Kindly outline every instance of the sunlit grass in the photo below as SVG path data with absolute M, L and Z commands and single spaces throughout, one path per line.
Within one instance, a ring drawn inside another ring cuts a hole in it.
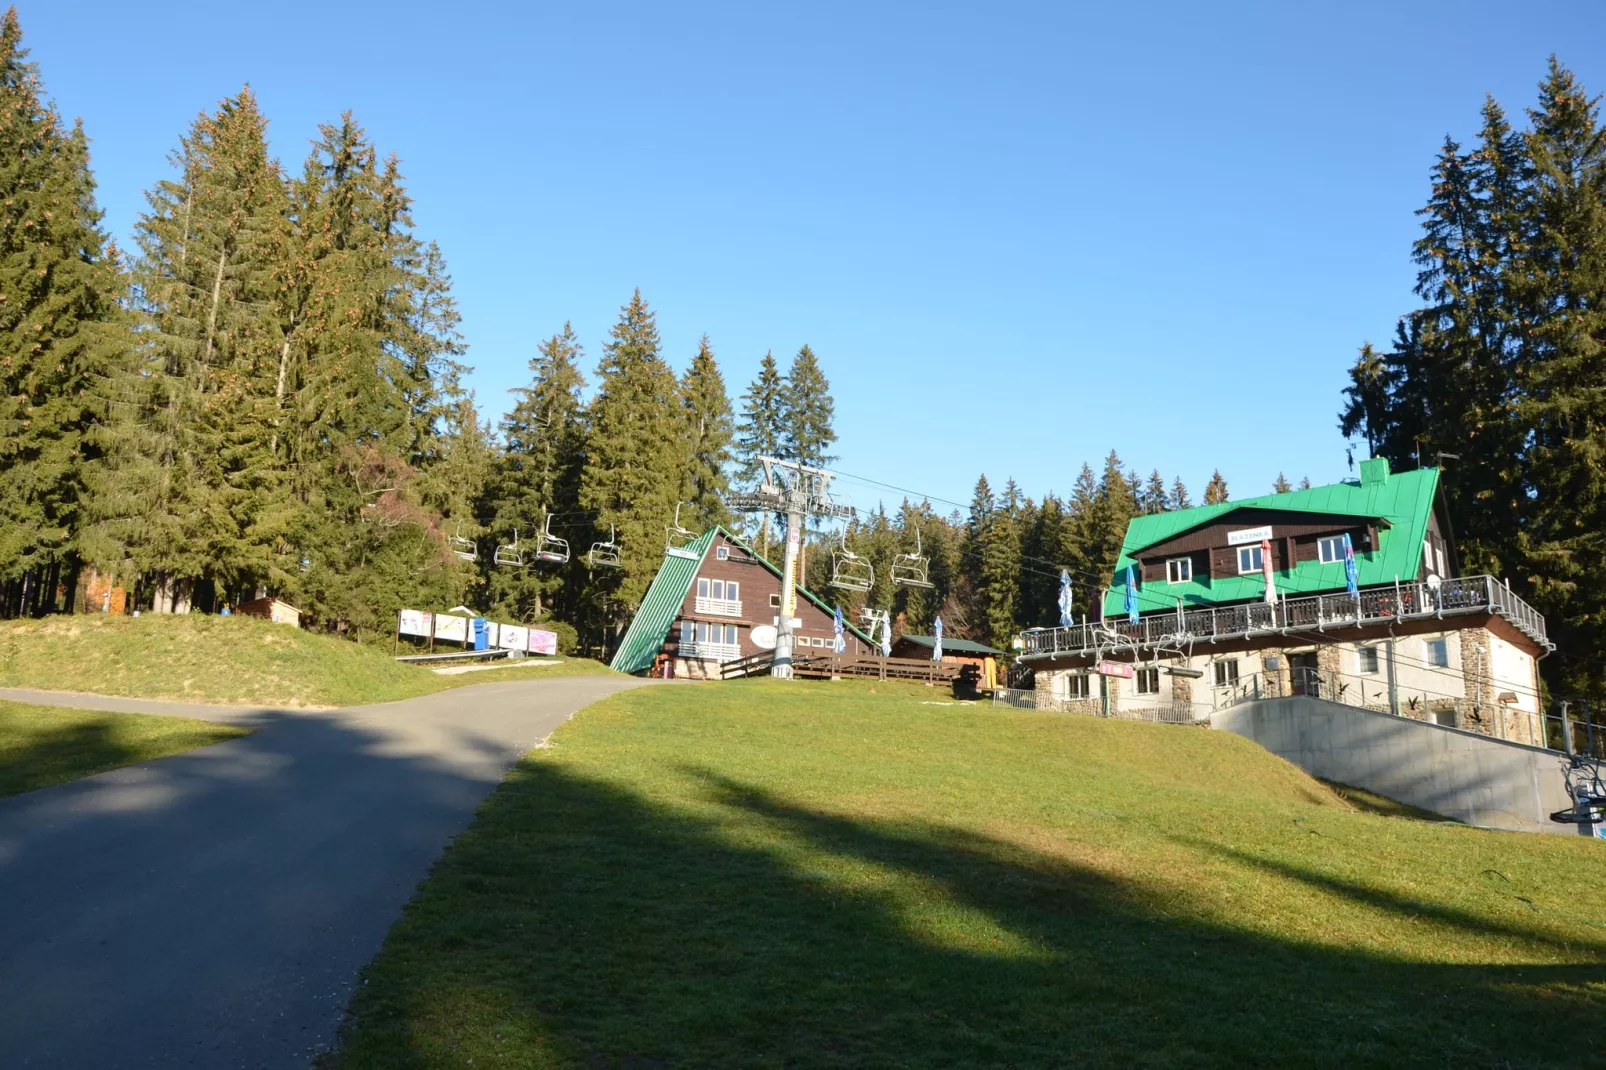
M 1488 832 L 1361 813 L 1327 788 L 1240 737 L 1205 730 L 930 703 L 932 691 L 889 684 L 756 682 L 632 691 L 589 709 L 519 767 L 451 850 L 396 928 L 357 999 L 345 1067 L 947 1065 L 1587 1065 L 1606 1059 L 1598 1024 L 1606 1005 L 1606 850 L 1579 840 Z

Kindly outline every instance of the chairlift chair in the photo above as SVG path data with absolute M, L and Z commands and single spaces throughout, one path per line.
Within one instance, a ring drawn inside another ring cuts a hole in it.
M 603 567 L 618 568 L 622 566 L 619 550 L 616 540 L 616 529 L 610 524 L 610 536 L 608 540 L 593 543 L 587 555 L 587 562 L 592 567 Z
M 914 553 L 900 553 L 895 556 L 891 568 L 891 579 L 894 585 L 927 589 L 935 587 L 929 579 L 928 562 L 922 553 L 918 523 L 915 523 L 916 547 Z
M 525 564 L 518 537 L 518 530 L 515 528 L 515 536 L 512 544 L 501 544 L 496 547 L 493 557 L 494 563 L 499 566 L 522 568 Z
M 837 588 L 859 592 L 869 592 L 874 584 L 874 575 L 873 568 L 869 561 L 849 550 L 846 544 L 846 534 L 844 529 L 839 548 L 833 552 L 831 585 Z
M 570 548 L 567 541 L 552 534 L 550 528 L 551 514 L 547 513 L 541 539 L 535 555 L 537 561 L 552 564 L 564 564 L 570 560 Z
M 675 518 L 672 526 L 665 529 L 666 533 L 665 554 L 674 549 L 681 549 L 697 538 L 696 534 L 684 528 L 679 521 L 680 508 L 683 503 L 677 502 L 675 510 Z
M 455 557 L 468 562 L 473 562 L 477 560 L 477 546 L 473 541 L 461 536 L 459 526 L 457 533 L 449 538 L 449 549 Z

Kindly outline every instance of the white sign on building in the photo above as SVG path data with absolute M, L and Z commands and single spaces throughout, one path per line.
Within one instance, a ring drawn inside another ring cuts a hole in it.
M 1258 527 L 1228 531 L 1228 543 L 1233 546 L 1258 543 L 1272 538 L 1272 527 L 1268 525 Z

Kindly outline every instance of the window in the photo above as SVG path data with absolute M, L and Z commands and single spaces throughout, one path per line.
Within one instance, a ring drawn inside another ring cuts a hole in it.
M 722 600 L 725 598 L 725 586 L 724 581 L 715 579 L 711 583 L 711 598 Z
M 682 621 L 681 626 L 680 640 L 682 644 L 690 644 L 695 642 L 695 624 L 691 621 Z
M 1371 646 L 1363 646 L 1358 648 L 1358 665 L 1360 673 L 1373 674 L 1379 672 L 1379 653 L 1378 648 Z
M 722 561 L 728 560 L 729 556 L 729 546 L 722 545 L 716 548 L 716 559 Z
M 769 595 L 769 605 L 773 608 L 779 608 L 780 604 L 780 597 L 779 593 L 773 593 Z
M 1238 568 L 1239 574 L 1247 574 L 1261 571 L 1263 566 L 1262 548 L 1258 546 L 1247 546 L 1238 548 Z
M 724 640 L 725 644 L 733 646 L 739 644 L 739 638 L 737 626 L 733 625 L 724 625 Z
M 1424 643 L 1426 658 L 1430 666 L 1445 668 L 1449 667 L 1447 640 L 1443 639 L 1428 640 Z
M 710 581 L 704 577 L 697 580 L 697 597 L 702 598 L 708 598 L 710 595 Z
M 1214 677 L 1216 686 L 1231 686 L 1236 684 L 1239 678 L 1239 662 L 1235 659 L 1228 659 L 1215 662 L 1214 667 Z
M 1090 689 L 1088 676 L 1084 674 L 1072 674 L 1064 677 L 1065 697 L 1069 699 L 1085 699 L 1089 697 Z
M 1342 536 L 1330 536 L 1321 538 L 1317 541 L 1318 559 L 1320 563 L 1333 563 L 1343 561 L 1344 557 L 1343 540 Z
M 1435 547 L 1435 555 L 1439 574 L 1442 576 L 1448 576 L 1446 565 L 1445 553 L 1442 547 Z
M 1166 578 L 1168 583 L 1181 583 L 1191 580 L 1192 570 L 1192 560 L 1188 556 L 1166 560 Z
M 737 601 L 739 598 L 739 585 L 737 581 L 726 581 L 725 588 L 726 592 L 725 596 L 728 601 Z
M 1159 668 L 1138 669 L 1135 675 L 1137 693 L 1151 695 L 1158 694 L 1159 688 Z

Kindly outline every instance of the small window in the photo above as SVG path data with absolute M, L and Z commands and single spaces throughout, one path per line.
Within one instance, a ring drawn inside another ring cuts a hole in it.
M 1447 668 L 1449 664 L 1447 640 L 1443 639 L 1425 641 L 1426 659 L 1431 666 L 1443 668 Z
M 1214 663 L 1214 676 L 1216 686 L 1228 686 L 1235 685 L 1239 678 L 1239 662 L 1235 659 L 1219 660 Z
M 1360 673 L 1369 674 L 1376 674 L 1379 670 L 1379 655 L 1378 648 L 1371 646 L 1363 646 L 1358 648 L 1358 665 Z
M 1448 576 L 1446 565 L 1445 553 L 1442 547 L 1435 547 L 1435 556 L 1438 568 L 1438 571 L 1441 576 Z
M 779 608 L 780 604 L 780 597 L 779 593 L 773 593 L 769 595 L 769 605 L 773 608 Z
M 709 623 L 699 621 L 696 625 L 696 638 L 699 643 L 705 643 L 710 642 L 709 629 Z
M 738 630 L 736 625 L 724 625 L 724 632 L 725 635 L 724 640 L 725 644 L 733 646 L 739 644 Z
M 1318 559 L 1320 563 L 1332 563 L 1344 561 L 1343 541 L 1342 536 L 1330 536 L 1319 539 L 1317 543 Z
M 723 580 L 712 580 L 711 587 L 711 597 L 722 601 L 725 597 L 725 585 Z
M 1150 695 L 1157 694 L 1159 690 L 1159 668 L 1138 669 L 1135 675 L 1137 693 Z
M 722 561 L 728 560 L 729 556 L 729 547 L 724 545 L 716 547 L 716 559 Z
M 1181 557 L 1166 560 L 1166 572 L 1167 582 L 1173 584 L 1186 582 L 1191 580 L 1192 570 L 1192 561 L 1190 557 Z
M 739 600 L 739 585 L 737 581 L 727 581 L 725 586 L 726 592 L 726 600 L 735 601 Z
M 710 581 L 706 578 L 699 578 L 697 581 L 697 597 L 702 598 L 708 598 L 710 595 Z
M 1258 546 L 1247 546 L 1238 548 L 1238 568 L 1239 574 L 1247 574 L 1261 571 L 1263 566 L 1263 559 L 1262 548 Z
M 690 644 L 695 642 L 695 626 L 694 622 L 688 621 L 682 621 L 681 626 L 681 642 L 684 644 Z
M 1065 677 L 1065 687 L 1066 697 L 1070 699 L 1085 699 L 1090 696 L 1089 677 L 1084 674 L 1076 674 Z

